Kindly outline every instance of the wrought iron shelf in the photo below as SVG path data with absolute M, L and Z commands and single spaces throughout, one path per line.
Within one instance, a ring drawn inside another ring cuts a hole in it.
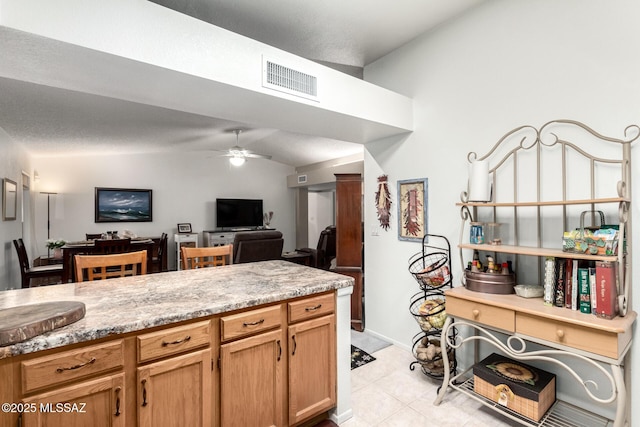
M 561 258 L 565 258 L 596 261 L 609 261 L 613 262 L 618 261 L 618 255 L 592 255 L 584 253 L 565 252 L 560 249 L 536 247 L 518 246 L 507 245 L 475 244 L 468 244 L 462 243 L 457 246 L 462 249 L 473 249 L 481 251 L 504 253 L 533 256 L 547 256 Z
M 561 400 L 557 400 L 540 421 L 536 422 L 521 415 L 493 401 L 488 399 L 474 391 L 474 381 L 473 376 L 467 379 L 461 378 L 468 374 L 468 370 L 454 377 L 450 387 L 455 389 L 491 408 L 497 411 L 503 415 L 526 426 L 549 427 L 608 427 L 613 424 L 612 420 L 606 418 L 570 404 Z
M 611 198 L 591 199 L 569 200 L 547 201 L 511 202 L 462 202 L 456 203 L 456 206 L 479 207 L 526 207 L 547 206 L 580 205 L 595 204 L 593 205 L 602 204 L 621 203 L 623 202 L 628 203 L 629 199 L 622 197 L 615 197 Z

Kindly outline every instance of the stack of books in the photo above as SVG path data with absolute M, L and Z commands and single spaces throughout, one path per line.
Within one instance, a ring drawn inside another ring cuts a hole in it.
M 555 267 L 552 271 L 553 278 L 545 278 L 545 283 L 553 282 L 553 305 L 579 311 L 583 313 L 591 313 L 599 317 L 610 319 L 616 317 L 618 310 L 618 293 L 619 286 L 617 278 L 617 262 L 605 261 L 592 261 L 558 258 L 554 258 Z M 547 258 L 547 262 L 552 261 Z

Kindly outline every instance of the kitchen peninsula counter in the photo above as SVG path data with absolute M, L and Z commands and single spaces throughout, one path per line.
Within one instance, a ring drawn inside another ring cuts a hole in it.
M 56 301 L 77 301 L 85 304 L 86 310 L 85 316 L 76 322 L 22 342 L 0 348 L 0 371 L 13 376 L 13 393 L 5 389 L 0 396 L 18 398 L 26 391 L 27 401 L 33 394 L 25 383 L 25 372 L 34 357 L 39 359 L 53 358 L 62 351 L 80 351 L 88 345 L 108 346 L 113 341 L 124 337 L 124 376 L 128 379 L 129 365 L 133 366 L 135 352 L 140 355 L 141 337 L 150 337 L 169 328 L 193 327 L 211 338 L 210 350 L 206 350 L 213 370 L 221 341 L 227 342 L 217 322 L 247 313 L 264 311 L 269 322 L 269 310 L 273 313 L 275 306 L 283 315 L 275 319 L 285 333 L 292 309 L 297 304 L 319 298 L 329 303 L 335 319 L 335 339 L 337 395 L 331 415 L 336 422 L 341 422 L 351 417 L 350 397 L 350 297 L 354 281 L 350 277 L 285 261 L 266 261 L 210 268 L 169 272 L 91 282 L 74 283 L 0 292 L 0 310 L 25 305 Z M 126 379 L 123 386 L 126 391 L 127 420 L 133 420 L 131 413 L 138 391 L 133 380 Z M 137 375 L 141 375 L 146 362 L 138 355 Z M 54 387 L 42 386 L 44 395 Z M 69 380 L 61 385 L 70 384 L 69 390 L 75 385 Z M 217 403 L 210 406 L 216 412 Z M 212 384 L 219 378 L 214 374 Z M 202 339 L 194 336 L 191 341 Z
M 264 261 L 203 269 L 176 271 L 123 278 L 110 279 L 106 281 L 73 283 L 0 292 L 0 310 L 17 306 L 55 301 L 79 301 L 86 305 L 86 313 L 84 318 L 74 323 L 38 336 L 24 342 L 0 348 L 0 358 L 29 353 L 102 338 L 117 334 L 140 331 L 150 328 L 285 300 L 353 286 L 353 278 L 284 261 Z

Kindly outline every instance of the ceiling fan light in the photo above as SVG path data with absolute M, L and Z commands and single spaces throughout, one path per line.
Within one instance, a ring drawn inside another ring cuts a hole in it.
M 245 158 L 240 156 L 234 156 L 229 158 L 229 161 L 232 165 L 237 167 L 243 165 L 245 162 Z

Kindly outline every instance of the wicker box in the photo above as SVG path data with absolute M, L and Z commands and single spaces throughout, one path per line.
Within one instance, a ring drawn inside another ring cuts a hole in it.
M 473 366 L 474 382 L 474 391 L 483 396 L 514 411 L 519 414 L 536 422 L 540 420 L 555 401 L 555 392 L 556 378 L 554 374 L 544 371 L 500 355 L 494 353 Z

